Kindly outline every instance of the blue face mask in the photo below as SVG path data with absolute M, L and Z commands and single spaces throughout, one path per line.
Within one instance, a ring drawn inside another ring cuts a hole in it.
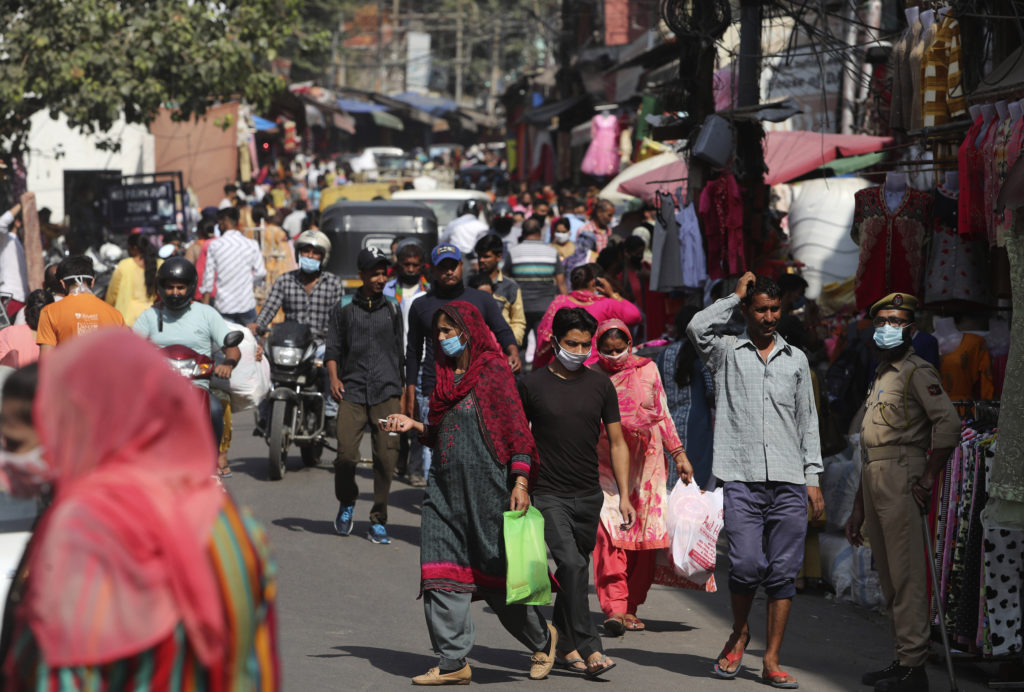
M 442 349 L 446 355 L 452 358 L 458 357 L 464 350 L 466 346 L 460 340 L 460 334 L 446 339 L 442 339 L 440 342 Z
M 792 304 L 792 309 L 797 310 L 801 309 L 806 304 L 806 300 L 804 296 L 802 296 L 796 300 Z
M 889 350 L 903 345 L 904 341 L 904 328 L 897 327 L 887 324 L 875 329 L 873 337 L 876 344 L 880 349 Z
M 320 272 L 321 262 L 319 259 L 303 256 L 299 257 L 299 265 L 302 272 L 311 274 Z

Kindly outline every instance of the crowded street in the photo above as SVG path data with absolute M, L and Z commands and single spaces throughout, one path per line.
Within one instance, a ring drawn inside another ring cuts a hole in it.
M 315 0 L 9 1 L 0 47 L 0 692 L 264 692 L 452 686 L 653 689 L 958 691 L 1024 688 L 1024 0 Z

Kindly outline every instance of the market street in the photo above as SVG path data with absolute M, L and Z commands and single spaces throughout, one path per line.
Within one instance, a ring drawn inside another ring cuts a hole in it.
M 437 664 L 430 647 L 418 590 L 419 503 L 423 491 L 396 481 L 392 488 L 388 530 L 394 542 L 389 546 L 373 544 L 365 538 L 371 485 L 369 466 L 359 467 L 360 499 L 356 506 L 356 525 L 351 537 L 336 536 L 332 523 L 336 510 L 328 450 L 319 468 L 303 469 L 294 446 L 285 480 L 272 483 L 266 480 L 266 443 L 251 435 L 252 417 L 248 413 L 237 416 L 230 458 L 234 475 L 224 485 L 266 525 L 279 572 L 278 622 L 284 689 L 292 691 L 407 689 L 410 678 Z M 710 674 L 714 659 L 729 633 L 725 558 L 719 558 L 717 577 L 720 591 L 712 595 L 654 586 L 639 614 L 649 631 L 605 639 L 608 655 L 619 664 L 606 678 L 615 688 L 704 690 L 721 688 L 730 692 L 766 689 L 758 680 L 763 649 L 764 599 L 759 594 L 752 619 L 753 637 L 739 678 L 720 682 Z M 889 662 L 889 638 L 883 616 L 846 604 L 836 604 L 817 594 L 796 597 L 783 652 L 783 663 L 805 690 L 858 690 L 861 673 Z M 529 657 L 480 603 L 474 607 L 477 643 L 470 656 L 474 683 L 501 690 L 512 683 L 524 688 L 588 689 L 589 680 L 556 669 L 547 681 L 534 683 L 527 679 Z M 944 668 L 933 664 L 928 670 L 933 689 L 946 689 Z M 959 670 L 961 690 L 986 689 Z M 600 618 L 595 596 L 591 596 L 592 617 Z M 368 435 L 362 453 L 369 457 Z

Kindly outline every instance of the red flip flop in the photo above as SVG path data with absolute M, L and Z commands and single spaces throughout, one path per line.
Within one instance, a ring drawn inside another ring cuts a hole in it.
M 799 689 L 799 684 L 789 673 L 782 671 L 776 671 L 772 672 L 762 671 L 761 679 L 765 683 L 775 688 L 784 689 Z
M 732 653 L 729 649 L 728 644 L 724 647 L 718 658 L 725 658 L 729 665 L 738 664 L 734 671 L 725 670 L 719 666 L 717 661 L 712 672 L 721 679 L 733 679 L 738 675 L 742 668 L 742 661 L 745 651 L 750 641 L 750 636 L 748 632 L 742 650 L 738 653 Z

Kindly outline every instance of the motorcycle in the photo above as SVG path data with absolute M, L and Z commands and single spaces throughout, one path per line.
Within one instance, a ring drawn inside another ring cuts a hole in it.
M 316 358 L 317 346 L 314 331 L 307 325 L 292 321 L 286 321 L 276 325 L 269 331 L 264 350 L 270 364 L 272 388 L 269 398 L 269 421 L 264 429 L 269 448 L 269 479 L 281 481 L 287 470 L 288 447 L 293 443 L 298 445 L 304 466 L 310 467 L 318 464 L 328 437 L 325 428 L 325 411 L 326 399 L 323 391 L 322 362 Z
M 202 394 L 202 405 L 209 416 L 210 412 L 210 404 L 208 388 L 203 388 L 195 383 L 200 380 L 209 381 L 212 377 L 215 365 L 213 359 L 183 345 L 170 345 L 160 349 L 171 368 L 180 375 L 190 380 Z M 236 347 L 241 343 L 244 337 L 243 333 L 239 331 L 231 331 L 225 337 L 223 346 L 227 348 Z M 210 420 L 215 432 L 215 438 L 218 443 L 216 432 L 219 428 L 217 422 Z

